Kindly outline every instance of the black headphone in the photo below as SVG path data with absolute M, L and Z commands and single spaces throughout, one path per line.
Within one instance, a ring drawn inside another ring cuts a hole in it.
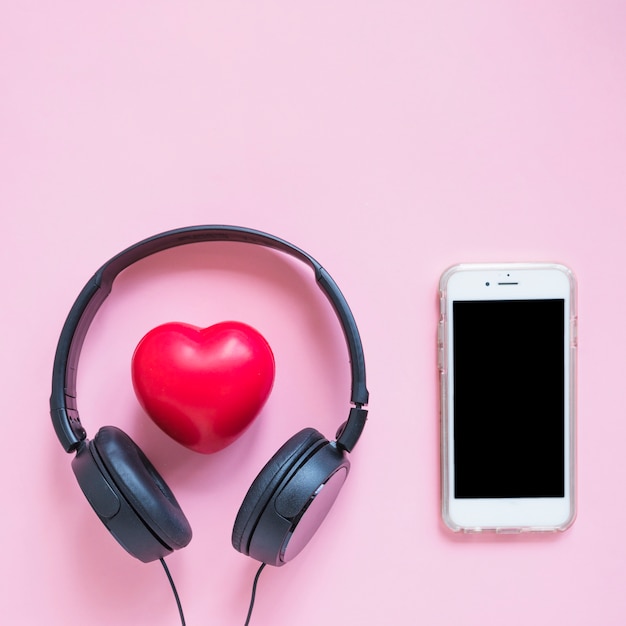
M 115 278 L 126 268 L 143 258 L 166 249 L 195 242 L 226 241 L 256 244 L 284 252 L 304 262 L 314 270 L 318 284 L 332 305 L 343 329 L 351 362 L 351 405 L 348 418 L 338 429 L 335 441 L 330 441 L 313 428 L 306 428 L 289 439 L 263 468 L 248 490 L 234 522 L 232 544 L 239 551 L 263 563 L 280 566 L 294 558 L 310 540 L 332 506 L 351 468 L 347 455 L 357 443 L 366 422 L 368 397 L 363 349 L 355 320 L 337 284 L 315 259 L 289 242 L 263 232 L 241 227 L 221 226 L 196 226 L 168 231 L 143 240 L 129 247 L 104 264 L 82 290 L 70 311 L 61 332 L 54 360 L 50 413 L 57 436 L 66 452 L 76 452 L 71 464 L 79 485 L 90 504 L 110 532 L 129 553 L 143 562 L 158 560 L 187 545 L 192 537 L 191 527 L 169 487 L 137 445 L 121 430 L 112 426 L 103 426 L 92 440 L 88 439 L 79 417 L 76 399 L 76 375 L 80 353 L 87 331 L 99 308 L 110 292 Z

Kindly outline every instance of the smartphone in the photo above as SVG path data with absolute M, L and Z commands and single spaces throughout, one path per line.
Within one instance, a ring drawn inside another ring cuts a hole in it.
M 575 391 L 577 335 L 576 280 L 571 270 L 561 264 L 528 264 L 461 264 L 449 268 L 440 278 L 440 319 L 438 329 L 438 364 L 441 390 L 442 517 L 447 526 L 454 531 L 485 532 L 564 531 L 575 519 Z

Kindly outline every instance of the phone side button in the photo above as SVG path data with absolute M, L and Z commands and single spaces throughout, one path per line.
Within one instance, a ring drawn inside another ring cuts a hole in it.
M 577 319 L 573 318 L 570 322 L 570 337 L 571 345 L 575 347 L 579 346 L 578 345 L 578 328 Z
M 444 326 L 443 321 L 439 321 L 437 329 L 437 365 L 439 370 L 443 372 L 444 364 L 444 348 L 443 344 L 444 332 Z

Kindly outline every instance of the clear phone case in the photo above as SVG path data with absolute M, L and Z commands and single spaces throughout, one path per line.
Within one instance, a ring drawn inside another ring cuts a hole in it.
M 576 515 L 576 415 L 577 339 L 577 283 L 574 273 L 567 266 L 553 263 L 501 263 L 475 264 L 456 264 L 442 273 L 439 283 L 440 313 L 437 331 L 437 355 L 440 384 L 441 492 L 443 522 L 453 531 L 470 533 L 483 532 L 512 533 L 565 531 L 573 522 Z M 475 270 L 494 271 L 544 270 L 547 269 L 557 270 L 565 274 L 569 282 L 569 300 L 570 304 L 569 327 L 569 366 L 565 374 L 569 379 L 569 436 L 565 444 L 569 449 L 569 479 L 570 511 L 566 519 L 561 523 L 553 525 L 528 525 L 506 526 L 487 524 L 467 526 L 460 525 L 452 519 L 449 508 L 451 483 L 449 472 L 448 424 L 449 420 L 447 396 L 448 386 L 449 347 L 446 340 L 449 321 L 447 317 L 448 291 L 448 282 L 455 273 Z

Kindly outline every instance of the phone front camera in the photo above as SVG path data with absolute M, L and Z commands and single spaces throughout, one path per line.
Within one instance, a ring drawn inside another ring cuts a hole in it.
M 486 281 L 485 286 L 490 286 L 490 284 L 491 283 L 487 282 Z

